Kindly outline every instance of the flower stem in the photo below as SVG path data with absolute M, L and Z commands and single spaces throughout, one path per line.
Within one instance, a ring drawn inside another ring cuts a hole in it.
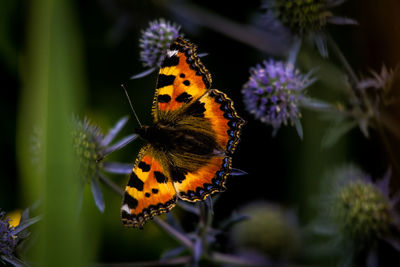
M 243 258 L 235 255 L 225 254 L 217 252 L 213 252 L 211 255 L 210 259 L 215 262 L 220 263 L 222 263 L 230 265 L 251 266 L 263 266 L 267 267 L 272 266 L 277 266 L 263 260 L 256 260 L 247 258 Z
M 135 267 L 156 266 L 170 266 L 183 265 L 187 264 L 191 261 L 191 257 L 189 256 L 180 256 L 182 257 L 178 257 L 169 259 L 165 259 L 154 261 L 148 261 L 129 263 L 103 263 L 95 264 L 95 266 L 102 267 L 102 266 L 113 267 Z
M 181 4 L 169 5 L 166 1 L 164 7 L 174 15 L 184 20 L 188 20 L 195 24 L 197 24 L 210 29 L 235 40 L 257 49 L 265 53 L 283 55 L 286 47 L 282 44 L 278 45 L 269 39 L 266 32 L 258 29 L 249 25 L 241 24 L 219 15 L 197 5 L 189 4 Z
M 351 85 L 353 96 L 356 100 L 358 98 L 357 95 L 361 94 L 361 99 L 364 105 L 367 110 L 367 113 L 366 113 L 368 117 L 372 117 L 374 115 L 374 111 L 373 106 L 370 101 L 364 89 L 357 90 L 357 86 L 359 83 L 357 76 L 349 63 L 336 43 L 330 35 L 327 35 L 328 44 L 330 45 L 332 49 L 335 53 L 350 77 L 351 81 Z
M 352 81 L 353 85 L 353 87 L 357 85 L 359 81 L 354 71 L 336 43 L 330 35 L 327 35 L 328 44 L 330 45 L 332 49 L 335 53 L 348 73 Z
M 101 174 L 100 173 L 99 177 L 102 182 L 109 187 L 115 192 L 122 197 L 124 192 L 123 191 L 118 185 L 109 179 L 105 176 Z
M 191 240 L 164 221 L 158 218 L 159 217 L 155 217 L 154 216 L 153 221 L 168 234 L 180 243 L 191 250 L 193 250 L 194 246 Z
M 397 173 L 400 173 L 400 166 L 398 162 L 397 161 L 396 156 L 393 150 L 393 146 L 391 145 L 387 135 L 386 134 L 381 123 L 381 121 L 378 117 L 377 120 L 377 128 L 380 135 L 383 141 L 383 143 L 385 147 L 388 152 L 389 156 L 391 159 L 393 166 L 394 166 Z

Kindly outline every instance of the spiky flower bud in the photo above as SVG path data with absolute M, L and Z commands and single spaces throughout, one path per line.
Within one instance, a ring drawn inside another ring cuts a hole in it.
M 120 149 L 138 137 L 135 134 L 129 135 L 115 143 L 110 145 L 110 144 L 126 123 L 129 118 L 125 117 L 117 122 L 107 135 L 103 135 L 99 128 L 95 125 L 90 123 L 88 119 L 81 120 L 74 118 L 74 129 L 72 133 L 72 141 L 79 166 L 78 174 L 81 176 L 83 183 L 90 182 L 93 196 L 96 204 L 100 211 L 104 211 L 104 202 L 98 180 L 105 177 L 102 171 L 113 173 L 122 174 L 130 173 L 132 168 L 131 164 L 126 164 L 114 162 L 103 162 L 107 155 L 116 150 Z
M 232 235 L 234 243 L 240 248 L 247 249 L 253 249 L 261 252 L 273 258 L 286 258 L 294 255 L 298 247 L 298 242 L 297 229 L 295 221 L 288 213 L 278 206 L 263 202 L 256 202 L 243 207 L 240 211 L 240 215 L 248 215 L 249 219 L 234 225 L 232 229 Z
M 357 181 L 352 181 L 339 190 L 334 200 L 334 217 L 344 234 L 352 239 L 361 243 L 374 241 L 386 235 L 389 231 L 390 226 L 393 221 L 390 206 L 388 200 L 374 185 L 369 182 L 361 180 L 355 180 Z
M 267 124 L 272 125 L 275 134 L 282 124 L 287 125 L 288 121 L 293 123 L 301 117 L 301 113 L 299 107 L 299 101 L 303 96 L 305 88 L 311 84 L 314 80 L 309 78 L 310 74 L 303 75 L 290 63 L 285 63 L 281 61 L 276 61 L 272 60 L 264 61 L 262 65 L 258 64 L 255 68 L 251 68 L 249 81 L 245 84 L 242 90 L 244 98 L 244 102 L 248 111 L 258 119 Z
M 104 137 L 99 128 L 91 123 L 86 119 L 82 120 L 74 119 L 75 125 L 72 135 L 73 144 L 75 153 L 78 159 L 79 165 L 79 173 L 83 181 L 85 182 L 89 179 L 97 177 L 102 163 L 101 159 L 102 159 L 104 152 L 101 146 L 101 141 Z
M 180 26 L 179 26 L 174 23 L 165 20 L 161 18 L 161 19 L 150 22 L 149 26 L 146 30 L 142 31 L 142 36 L 140 40 L 140 46 L 141 50 L 140 54 L 140 58 L 144 66 L 151 67 L 159 67 L 162 59 L 167 49 L 170 45 L 179 35 Z
M 326 18 L 332 15 L 326 8 L 326 0 L 277 0 L 271 5 L 270 10 L 273 14 L 275 18 L 279 20 L 282 24 L 290 29 L 293 33 L 301 35 L 311 32 L 320 31 L 326 24 Z
M 290 32 L 292 36 L 303 37 L 309 37 L 313 39 L 320 53 L 323 57 L 327 57 L 328 54 L 324 32 L 326 27 L 327 23 L 343 25 L 346 24 L 357 24 L 357 22 L 351 19 L 335 16 L 331 11 L 332 8 L 341 4 L 345 1 L 341 0 L 264 0 L 262 8 L 266 9 L 265 21 L 267 22 L 269 28 L 273 29 L 280 34 L 283 32 Z

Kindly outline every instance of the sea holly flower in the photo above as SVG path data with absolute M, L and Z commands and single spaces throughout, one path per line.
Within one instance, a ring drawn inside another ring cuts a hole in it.
M 299 231 L 296 218 L 292 212 L 284 209 L 278 205 L 265 202 L 252 202 L 241 208 L 237 213 L 247 216 L 248 219 L 236 224 L 232 228 L 231 233 L 233 244 L 240 250 L 252 250 L 257 251 L 275 260 L 286 260 L 295 256 L 299 249 Z
M 4 218 L 5 213 L 4 212 L 0 212 L 0 251 L 1 259 L 8 258 L 13 256 L 13 253 L 18 242 L 18 237 L 12 233 L 14 228 L 9 224 L 9 220 L 8 218 Z
M 305 97 L 304 90 L 316 80 L 311 77 L 311 72 L 304 75 L 291 63 L 282 62 L 271 59 L 269 61 L 265 61 L 261 64 L 256 65 L 256 67 L 250 69 L 250 76 L 249 80 L 243 87 L 242 92 L 247 110 L 257 119 L 273 127 L 273 135 L 275 135 L 280 127 L 289 123 L 294 124 L 299 135 L 302 139 L 302 129 L 300 121 L 301 114 L 299 106 Z
M 331 9 L 343 3 L 343 0 L 264 0 L 261 8 L 266 9 L 266 22 L 280 32 L 287 30 L 294 36 L 302 38 L 305 37 L 313 39 L 318 48 L 321 55 L 325 57 L 328 55 L 325 39 L 326 39 L 324 31 L 328 23 L 335 24 L 356 24 L 355 20 L 334 16 Z
M 7 264 L 5 263 L 11 264 L 14 266 L 26 266 L 27 264 L 17 257 L 18 252 L 21 248 L 24 240 L 28 238 L 30 234 L 27 228 L 40 220 L 40 217 L 36 217 L 32 218 L 29 217 L 29 209 L 26 209 L 23 213 L 19 212 L 18 214 L 13 214 L 13 217 L 18 217 L 18 221 L 15 220 L 11 223 L 9 216 L 5 216 L 5 212 L 0 211 L 0 263 Z
M 400 251 L 400 240 L 395 238 L 395 233 L 400 230 L 400 217 L 394 208 L 400 199 L 399 195 L 389 198 L 389 187 L 390 171 L 387 172 L 383 178 L 373 183 L 371 177 L 355 166 L 350 165 L 339 168 L 329 175 L 328 178 L 333 181 L 327 183 L 327 191 L 323 192 L 319 203 L 322 203 L 320 217 L 315 220 L 314 229 L 318 229 L 315 233 L 320 233 L 332 239 L 332 243 L 341 244 L 337 251 L 343 251 L 343 247 L 348 247 L 352 251 L 346 251 L 347 257 L 354 258 L 356 254 L 361 252 L 372 255 L 376 253 L 376 249 L 380 241 L 386 242 L 399 251 Z M 344 261 L 350 260 L 347 258 Z
M 148 67 L 149 69 L 139 74 L 132 76 L 131 79 L 143 77 L 153 72 L 156 68 L 160 67 L 163 58 L 165 54 L 167 49 L 176 38 L 182 34 L 179 33 L 180 29 L 180 26 L 174 23 L 161 18 L 150 22 L 149 27 L 142 31 L 142 35 L 140 39 L 140 59 L 142 62 L 144 67 Z
M 108 133 L 107 135 L 103 135 L 101 131 L 97 126 L 93 124 L 87 119 L 82 120 L 74 119 L 74 129 L 72 133 L 73 143 L 75 153 L 79 162 L 79 175 L 81 176 L 83 184 L 89 181 L 94 199 L 97 207 L 102 213 L 104 210 L 104 201 L 98 180 L 103 180 L 104 175 L 102 171 L 119 174 L 126 174 L 131 173 L 132 165 L 105 161 L 106 157 L 112 152 L 120 149 L 138 137 L 136 134 L 131 134 L 112 144 L 111 143 L 126 123 L 128 119 L 127 117 L 122 117 Z

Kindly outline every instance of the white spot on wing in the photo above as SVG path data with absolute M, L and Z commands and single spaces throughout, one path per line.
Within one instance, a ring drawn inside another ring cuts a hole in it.
M 127 204 L 124 204 L 121 209 L 122 211 L 126 211 L 129 215 L 130 213 L 130 209 Z
M 178 52 L 178 50 L 167 50 L 167 56 L 170 57 L 171 57 L 177 54 Z

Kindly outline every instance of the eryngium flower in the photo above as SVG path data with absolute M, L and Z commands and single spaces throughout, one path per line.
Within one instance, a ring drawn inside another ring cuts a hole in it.
M 13 254 L 18 242 L 18 237 L 13 233 L 14 227 L 10 226 L 8 218 L 4 218 L 5 214 L 5 212 L 0 212 L 0 256 L 3 257 L 11 257 Z
M 107 135 L 103 135 L 99 128 L 95 124 L 90 123 L 88 119 L 81 120 L 75 119 L 74 122 L 75 126 L 72 134 L 73 144 L 76 156 L 79 163 L 79 168 L 78 172 L 82 179 L 83 184 L 89 181 L 91 186 L 93 196 L 97 206 L 100 211 L 104 211 L 104 203 L 98 180 L 102 178 L 104 175 L 102 171 L 119 174 L 125 174 L 130 173 L 132 168 L 131 164 L 125 164 L 114 162 L 104 162 L 106 156 L 116 150 L 120 149 L 135 139 L 136 139 L 137 135 L 133 134 L 125 137 L 113 144 L 110 144 L 126 123 L 129 118 L 125 117 L 117 122 L 115 126 L 111 129 Z
M 343 3 L 343 0 L 265 0 L 263 3 L 262 8 L 267 9 L 266 20 L 269 25 L 273 27 L 277 27 L 277 32 L 281 32 L 287 29 L 295 36 L 303 37 L 308 36 L 313 38 L 322 56 L 327 56 L 327 51 L 325 41 L 325 37 L 322 33 L 324 32 L 327 23 L 338 24 L 356 24 L 356 22 L 351 19 L 334 16 L 330 9 Z
M 85 182 L 89 179 L 98 176 L 99 171 L 102 167 L 103 162 L 99 159 L 103 159 L 103 151 L 104 149 L 101 145 L 101 141 L 104 137 L 99 128 L 89 122 L 89 120 L 85 118 L 86 119 L 82 120 L 75 119 L 75 128 L 72 134 L 74 150 L 79 162 L 79 173 L 83 181 Z
M 174 23 L 165 20 L 161 18 L 161 19 L 152 21 L 149 26 L 146 30 L 142 31 L 142 36 L 140 40 L 140 46 L 141 50 L 140 54 L 140 58 L 144 66 L 151 67 L 159 67 L 166 50 L 170 45 L 179 35 L 180 26 L 179 26 Z
M 29 217 L 29 209 L 27 209 L 22 212 L 15 212 L 8 214 L 5 219 L 5 212 L 0 212 L 0 263 L 7 264 L 7 263 L 17 267 L 24 266 L 28 266 L 28 264 L 24 262 L 16 256 L 20 255 L 28 238 L 30 235 L 28 228 L 29 227 L 37 222 L 41 219 L 41 216 L 33 217 Z M 9 217 L 13 217 L 13 222 L 10 221 Z
M 251 68 L 249 81 L 245 84 L 242 90 L 244 98 L 244 102 L 248 111 L 261 121 L 272 126 L 274 129 L 274 136 L 282 124 L 287 125 L 288 121 L 292 124 L 298 124 L 301 113 L 299 107 L 299 103 L 304 95 L 304 89 L 314 82 L 314 79 L 310 79 L 310 73 L 303 75 L 295 68 L 293 64 L 280 61 L 276 61 L 272 60 L 264 61 L 262 65 L 258 64 L 255 68 Z
M 367 242 L 376 239 L 385 235 L 389 232 L 389 227 L 393 220 L 393 219 L 390 213 L 390 207 L 388 202 L 380 191 L 370 183 L 360 180 L 351 182 L 340 190 L 336 196 L 335 202 L 336 208 L 335 218 L 341 227 L 342 231 L 348 236 L 361 242 Z
M 389 198 L 389 191 L 390 171 L 382 178 L 373 183 L 370 177 L 358 168 L 351 165 L 337 169 L 331 176 L 336 186 L 329 186 L 330 194 L 327 194 L 330 200 L 326 204 L 330 205 L 321 208 L 329 213 L 324 215 L 331 220 L 337 230 L 339 235 L 351 241 L 359 248 L 372 248 L 379 240 L 383 240 L 391 244 L 396 248 L 400 248 L 399 244 L 400 240 L 395 240 L 391 238 L 394 229 L 398 229 L 400 221 L 399 215 L 395 210 L 395 206 L 399 200 L 398 196 L 393 198 Z
M 272 3 L 268 1 L 266 5 L 273 14 L 275 18 L 279 20 L 285 26 L 292 30 L 294 33 L 302 35 L 311 31 L 319 31 L 325 26 L 327 18 L 332 15 L 331 13 L 326 10 L 325 0 L 305 0 L 301 1 L 297 0 L 276 0 Z
M 231 232 L 234 243 L 239 249 L 247 250 L 249 249 L 258 251 L 275 259 L 286 259 L 294 256 L 299 248 L 299 237 L 297 223 L 295 218 L 290 212 L 286 211 L 278 205 L 274 205 L 266 202 L 253 202 L 240 209 L 239 214 L 244 215 L 250 218 L 234 225 Z
M 331 213 L 332 217 L 338 226 L 343 235 L 360 244 L 374 242 L 381 238 L 387 236 L 394 221 L 394 216 L 392 213 L 389 197 L 384 194 L 386 190 L 384 188 L 380 189 L 372 183 L 369 176 L 365 174 L 359 169 L 353 166 L 349 166 L 338 170 L 335 174 L 336 178 L 343 181 L 335 191 L 332 196 L 332 204 Z M 385 183 L 388 183 L 389 177 L 387 175 Z

